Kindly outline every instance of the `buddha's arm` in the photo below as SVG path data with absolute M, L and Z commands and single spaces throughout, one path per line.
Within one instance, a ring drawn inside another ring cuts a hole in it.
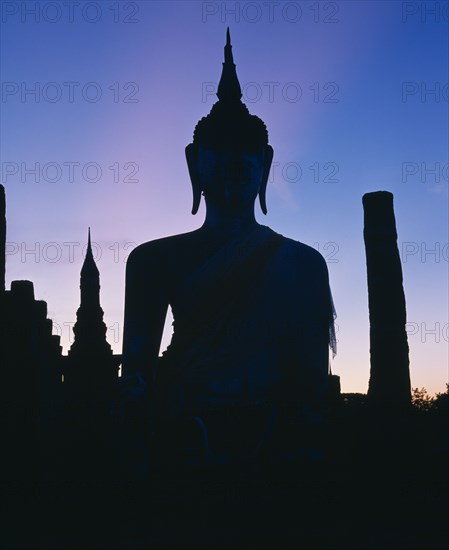
M 309 313 L 306 320 L 302 342 L 302 349 L 298 351 L 300 355 L 298 363 L 303 365 L 308 387 L 306 388 L 305 395 L 307 401 L 310 397 L 312 402 L 316 400 L 321 400 L 325 394 L 327 389 L 329 364 L 329 325 L 332 312 L 332 307 L 330 299 L 329 280 L 327 266 L 321 255 L 314 253 L 310 260 L 307 288 L 307 292 L 309 300 Z
M 318 393 L 327 391 L 329 364 L 329 334 L 331 323 L 333 323 L 333 308 L 329 282 L 329 276 L 327 266 L 324 258 L 320 257 L 312 289 L 315 296 L 317 307 L 316 311 L 315 324 L 311 338 L 312 345 L 309 349 L 309 356 L 310 366 L 318 375 L 318 381 L 319 389 Z
M 123 374 L 128 375 L 135 373 L 142 374 L 146 377 L 157 360 L 168 306 L 168 301 L 165 291 L 161 265 L 157 258 L 152 258 L 147 254 L 143 254 L 141 246 L 133 251 L 128 260 L 126 270 L 125 308 L 123 354 Z

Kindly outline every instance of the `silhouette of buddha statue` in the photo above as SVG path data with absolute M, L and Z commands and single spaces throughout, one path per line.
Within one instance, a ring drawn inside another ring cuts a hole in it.
M 159 417 L 200 416 L 219 407 L 256 407 L 264 403 L 281 403 L 286 406 L 301 407 L 317 402 L 324 396 L 327 387 L 329 342 L 332 346 L 333 312 L 326 262 L 315 249 L 285 237 L 256 222 L 253 205 L 258 196 L 263 214 L 267 213 L 265 193 L 273 155 L 264 121 L 249 113 L 241 99 L 241 91 L 233 60 L 228 28 L 222 74 L 217 93 L 218 98 L 209 115 L 199 121 L 194 132 L 193 142 L 186 147 L 186 156 L 193 192 L 192 215 L 197 213 L 202 195 L 207 206 L 204 224 L 195 231 L 147 242 L 134 249 L 127 262 L 123 359 L 123 371 L 126 377 L 136 372 L 145 380 Z M 172 307 L 174 332 L 169 346 L 162 357 L 158 356 L 168 304 Z

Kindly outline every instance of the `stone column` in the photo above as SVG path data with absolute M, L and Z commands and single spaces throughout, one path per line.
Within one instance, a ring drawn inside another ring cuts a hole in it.
M 6 266 L 5 262 L 6 244 L 6 208 L 5 191 L 4 186 L 0 184 L 0 296 L 5 290 L 5 272 Z
M 406 311 L 401 262 L 397 245 L 397 235 L 392 192 L 380 191 L 363 195 L 364 219 L 364 236 L 366 253 L 369 305 L 370 333 L 370 355 L 371 367 L 368 393 L 369 401 L 374 405 L 385 407 L 401 407 L 410 404 L 411 392 L 409 365 L 409 350 L 405 326 L 406 322 Z

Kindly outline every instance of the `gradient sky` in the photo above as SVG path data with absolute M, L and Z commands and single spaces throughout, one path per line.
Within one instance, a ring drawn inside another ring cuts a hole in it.
M 412 387 L 425 386 L 430 392 L 443 391 L 448 378 L 448 176 L 448 8 L 445 2 L 172 2 L 166 1 L 106 2 L 1 2 L 1 170 L 7 196 L 7 289 L 12 279 L 34 280 L 36 298 L 47 300 L 50 318 L 67 354 L 79 300 L 79 277 L 89 225 L 96 247 L 101 279 L 101 301 L 108 329 L 108 340 L 118 354 L 122 348 L 125 258 L 137 243 L 198 228 L 204 219 L 204 207 L 192 217 L 190 185 L 184 155 L 197 121 L 208 113 L 215 99 L 213 92 L 220 77 L 226 28 L 229 24 L 237 71 L 249 111 L 265 120 L 275 155 L 267 198 L 268 216 L 257 211 L 258 220 L 284 235 L 317 247 L 327 260 L 337 315 L 338 353 L 331 368 L 341 376 L 343 392 L 366 392 L 369 374 L 369 332 L 363 226 L 362 194 L 383 189 L 393 192 L 407 305 Z M 436 6 L 436 13 L 425 12 L 426 5 Z M 163 346 L 169 342 L 169 318 Z

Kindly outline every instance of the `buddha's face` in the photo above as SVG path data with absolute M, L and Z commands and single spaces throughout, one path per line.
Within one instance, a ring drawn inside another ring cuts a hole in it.
M 265 155 L 263 147 L 251 152 L 234 144 L 230 144 L 221 150 L 215 150 L 199 146 L 197 157 L 197 173 L 200 186 L 207 201 L 222 207 L 234 209 L 246 208 L 253 205 L 263 181 L 264 169 L 264 159 Z

